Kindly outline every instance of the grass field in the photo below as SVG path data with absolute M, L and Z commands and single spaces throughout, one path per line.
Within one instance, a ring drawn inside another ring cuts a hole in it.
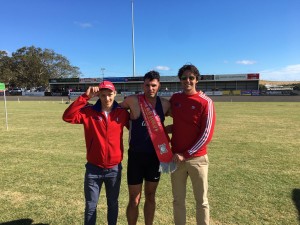
M 209 198 L 211 210 L 211 224 L 276 224 L 285 225 L 299 224 L 300 202 L 300 102 L 242 102 L 216 102 L 217 120 L 214 138 L 209 147 L 210 166 L 209 171 Z M 83 181 L 85 158 L 85 147 L 82 126 L 68 124 L 62 121 L 61 117 L 63 112 L 68 105 L 57 101 L 34 101 L 19 102 L 13 101 L 7 102 L 8 114 L 8 131 L 5 126 L 4 104 L 1 99 L 0 112 L 0 138 L 1 142 L 0 153 L 1 178 L 0 189 L 0 224 L 40 224 L 63 225 L 83 224 L 84 197 L 83 192 Z M 157 193 L 157 209 L 155 217 L 155 225 L 166 225 L 173 224 L 171 189 L 169 175 L 163 174 Z M 128 199 L 126 180 L 126 154 L 123 163 L 123 174 L 120 198 L 119 224 L 126 224 L 125 211 Z M 194 214 L 194 201 L 190 183 L 189 182 L 187 199 L 188 225 L 196 224 Z M 106 224 L 105 194 L 103 189 L 100 198 L 100 204 L 98 210 L 98 224 Z M 141 202 L 139 224 L 143 224 L 142 208 L 143 202 Z M 126 130 L 124 139 L 126 153 L 128 133 Z M 167 119 L 167 123 L 171 123 L 171 119 Z

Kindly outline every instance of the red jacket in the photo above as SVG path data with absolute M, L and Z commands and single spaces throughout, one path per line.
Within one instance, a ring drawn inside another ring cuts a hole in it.
M 185 158 L 195 157 L 202 156 L 207 154 L 207 145 L 211 140 L 213 135 L 216 117 L 215 112 L 213 101 L 203 93 L 199 92 L 199 93 L 192 95 L 187 95 L 183 93 L 174 93 L 170 100 L 173 119 L 172 133 L 172 137 L 171 141 L 172 145 L 172 149 L 174 153 L 179 153 L 183 154 Z
M 123 129 L 125 125 L 128 129 L 129 113 L 120 107 L 117 102 L 114 102 L 112 111 L 108 114 L 107 118 L 101 109 L 101 103 L 99 99 L 94 106 L 87 103 L 89 99 L 87 95 L 83 94 L 74 101 L 65 111 L 63 115 L 63 120 L 69 123 L 76 124 L 83 124 L 85 137 L 86 147 L 87 152 L 86 157 L 88 162 L 102 168 L 111 168 L 118 164 L 122 161 L 124 148 L 123 145 Z

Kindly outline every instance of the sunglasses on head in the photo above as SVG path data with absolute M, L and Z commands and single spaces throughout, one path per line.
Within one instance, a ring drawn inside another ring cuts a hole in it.
M 179 79 L 184 80 L 190 79 L 188 80 L 192 81 L 196 79 L 196 77 L 194 76 L 183 76 Z

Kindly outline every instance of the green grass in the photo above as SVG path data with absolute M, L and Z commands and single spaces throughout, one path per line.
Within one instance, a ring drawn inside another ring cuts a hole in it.
M 211 210 L 211 224 L 283 224 L 290 225 L 299 223 L 298 213 L 292 194 L 296 190 L 299 194 L 300 186 L 300 112 L 300 103 L 268 102 L 251 103 L 227 102 L 216 102 L 217 120 L 214 138 L 209 147 L 210 166 L 209 171 L 209 198 Z M 83 181 L 85 158 L 85 146 L 82 126 L 68 124 L 62 121 L 61 116 L 67 105 L 57 101 L 16 102 L 10 101 L 7 103 L 8 113 L 8 131 L 6 130 L 5 121 L 4 104 L 0 104 L 0 138 L 1 142 L 0 153 L 0 179 L 0 223 L 24 219 L 31 219 L 34 223 L 58 225 L 83 224 L 84 197 L 83 192 Z M 169 175 L 163 174 L 157 193 L 157 208 L 155 218 L 155 224 L 173 224 L 171 187 Z M 120 200 L 119 224 L 127 224 L 125 213 L 128 197 L 126 181 L 126 161 L 127 155 L 125 152 Z M 195 224 L 194 201 L 190 181 L 188 187 L 187 202 L 188 224 Z M 98 224 L 106 224 L 105 193 L 102 189 L 98 211 Z M 140 207 L 139 224 L 143 224 L 143 200 Z M 124 140 L 126 153 L 128 134 L 126 130 Z M 299 195 L 295 197 L 299 207 Z M 171 123 L 171 119 L 167 119 L 167 123 Z

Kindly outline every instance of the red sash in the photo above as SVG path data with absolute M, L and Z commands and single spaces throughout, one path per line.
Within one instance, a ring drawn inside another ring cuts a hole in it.
M 154 108 L 152 106 L 146 99 L 144 95 L 138 95 L 139 105 L 140 103 L 140 108 L 146 124 L 149 135 L 151 139 L 156 152 L 158 158 L 160 162 L 165 163 L 172 161 L 172 156 L 173 156 L 169 143 L 169 139 L 166 133 L 165 132 L 163 124 L 162 124 L 159 116 L 156 112 Z

